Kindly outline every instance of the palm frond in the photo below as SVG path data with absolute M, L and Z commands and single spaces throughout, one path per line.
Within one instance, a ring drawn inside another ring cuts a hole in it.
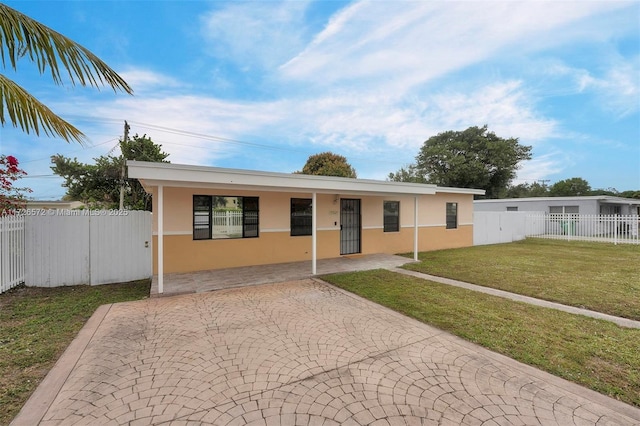
M 63 84 L 60 67 L 66 69 L 72 85 L 77 84 L 99 88 L 107 84 L 115 91 L 121 90 L 132 95 L 132 90 L 124 80 L 105 63 L 87 49 L 70 39 L 4 4 L 0 3 L 0 57 L 4 67 L 8 62 L 14 70 L 19 59 L 28 56 L 37 66 L 42 75 L 49 67 L 53 81 L 57 84 Z
M 0 74 L 0 125 L 3 127 L 7 119 L 5 116 L 5 108 L 9 119 L 15 127 L 19 127 L 28 134 L 32 130 L 37 135 L 43 133 L 49 136 L 59 136 L 68 141 L 75 140 L 81 144 L 85 143 L 86 139 L 85 135 L 78 129 L 55 114 L 47 107 L 13 81 Z

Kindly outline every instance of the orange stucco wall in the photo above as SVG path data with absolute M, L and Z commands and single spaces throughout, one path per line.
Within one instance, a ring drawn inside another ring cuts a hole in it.
M 237 191 L 165 187 L 163 191 L 164 197 L 164 273 L 184 272 L 242 266 L 311 260 L 311 236 L 290 236 L 290 198 L 311 198 L 311 194 L 250 191 Z M 317 194 L 318 223 L 317 255 L 320 259 L 340 256 L 340 198 L 355 198 L 361 200 L 361 246 L 363 254 L 382 253 L 403 253 L 413 251 L 414 221 L 414 198 L 403 196 L 342 196 L 334 194 Z M 418 205 L 419 251 L 470 246 L 473 241 L 473 196 L 464 194 L 438 194 L 420 197 Z M 209 240 L 193 240 L 192 233 L 193 210 L 192 204 L 193 195 L 244 196 L 259 196 L 259 210 L 260 231 L 258 238 Z M 383 200 L 400 201 L 400 232 L 383 232 Z M 458 229 L 445 229 L 447 202 L 458 202 Z M 154 273 L 157 272 L 157 237 L 154 235 Z M 158 212 L 157 197 L 154 193 L 154 212 Z M 157 232 L 157 214 L 154 214 L 154 234 Z

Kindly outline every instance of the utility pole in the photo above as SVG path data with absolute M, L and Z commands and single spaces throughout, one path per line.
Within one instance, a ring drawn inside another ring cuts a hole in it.
M 125 175 L 126 159 L 124 155 L 123 143 L 126 143 L 128 140 L 128 135 L 130 127 L 125 119 L 124 126 L 124 136 L 121 142 L 121 148 L 122 162 L 121 173 L 120 192 L 119 209 L 124 211 L 124 195 Z
M 537 182 L 541 182 L 543 187 L 546 187 L 546 183 L 551 181 L 549 180 L 551 179 L 541 179 L 537 180 Z

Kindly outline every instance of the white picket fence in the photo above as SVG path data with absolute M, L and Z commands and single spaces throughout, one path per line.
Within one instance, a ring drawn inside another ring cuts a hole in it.
M 542 212 L 474 212 L 474 245 L 481 245 L 511 242 L 521 240 L 528 237 L 567 240 L 608 242 L 615 244 L 640 244 L 640 216 L 600 215 L 561 214 L 550 214 Z
M 25 270 L 24 236 L 25 234 L 25 217 L 17 215 L 15 216 L 0 216 L 0 294 L 24 282 Z
M 32 210 L 33 215 L 19 216 L 8 216 L 0 218 L 1 261 L 0 266 L 0 293 L 23 282 L 28 286 L 45 287 L 85 284 L 94 285 L 137 280 L 152 277 L 151 248 L 151 213 L 139 211 L 120 212 L 116 211 L 83 211 L 74 210 L 40 211 Z
M 640 216 L 600 215 L 562 214 L 530 214 L 527 218 L 526 236 L 531 237 L 554 239 L 588 241 L 595 241 L 610 242 L 616 244 L 640 244 L 640 237 L 639 233 L 640 221 Z

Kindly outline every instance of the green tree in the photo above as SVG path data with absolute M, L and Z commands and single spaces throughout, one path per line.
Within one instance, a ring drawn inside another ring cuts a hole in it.
M 552 185 L 549 190 L 549 195 L 554 197 L 565 196 L 584 196 L 591 195 L 591 188 L 588 182 L 584 179 L 577 177 L 563 180 L 557 182 Z
M 633 198 L 640 199 L 640 190 L 627 190 L 629 191 L 624 191 L 619 194 L 619 196 L 627 198 Z
M 506 193 L 507 187 L 514 177 L 520 162 L 531 158 L 531 146 L 520 145 L 517 138 L 502 138 L 489 131 L 486 125 L 482 127 L 470 127 L 463 131 L 447 131 L 432 137 L 425 141 L 418 154 L 414 165 L 415 175 L 423 178 L 428 183 L 436 184 L 440 186 L 485 189 L 487 198 L 498 198 Z
M 356 178 L 357 176 L 355 169 L 349 164 L 344 156 L 339 155 L 329 152 L 325 152 L 309 156 L 307 161 L 302 170 L 294 173 L 313 175 L 336 176 L 341 177 Z
M 394 173 L 393 172 L 389 173 L 388 178 L 389 181 L 404 182 L 423 183 L 427 183 L 425 176 L 420 173 L 417 168 L 415 164 L 410 164 L 402 167 Z
M 94 159 L 96 164 L 86 164 L 59 154 L 51 157 L 53 172 L 66 180 L 63 186 L 68 189 L 64 199 L 81 201 L 91 208 L 103 208 L 110 209 L 119 207 L 119 197 L 121 181 L 121 173 L 123 162 L 130 160 L 158 162 L 165 162 L 169 154 L 162 151 L 161 146 L 154 143 L 145 134 L 141 137 L 135 135 L 132 139 L 120 142 L 123 155 L 119 156 L 101 156 Z M 151 198 L 136 179 L 125 179 L 125 207 L 134 210 L 151 210 Z
M 535 182 L 531 184 L 524 183 L 513 186 L 509 186 L 506 192 L 506 198 L 518 198 L 535 197 L 539 197 L 548 196 L 549 189 L 546 185 Z
M 68 38 L 0 2 L 0 53 L 3 68 L 10 67 L 16 72 L 18 61 L 25 58 L 36 64 L 40 74 L 44 74 L 48 69 L 55 85 L 63 85 L 66 80 L 72 85 L 92 86 L 97 88 L 108 85 L 115 91 L 121 90 L 131 95 L 132 90 L 120 76 L 90 51 Z M 81 143 L 86 139 L 85 135 L 75 127 L 58 116 L 19 85 L 0 73 L 0 123 L 3 127 L 7 120 L 27 133 L 33 132 L 38 136 L 43 133 L 49 136 L 58 136 L 67 141 L 75 140 Z M 66 79 L 61 72 L 61 66 L 66 72 Z

